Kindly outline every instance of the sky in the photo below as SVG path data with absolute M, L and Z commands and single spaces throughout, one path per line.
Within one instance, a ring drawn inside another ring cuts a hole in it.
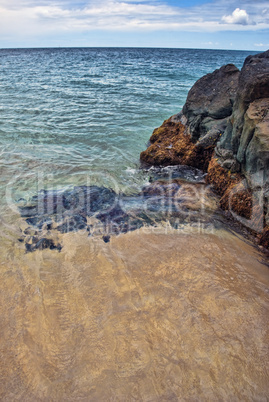
M 184 48 L 225 49 L 265 51 L 269 48 L 269 0 L 242 0 L 236 1 L 224 0 L 88 0 L 0 0 L 0 48 L 47 47 L 151 47 Z

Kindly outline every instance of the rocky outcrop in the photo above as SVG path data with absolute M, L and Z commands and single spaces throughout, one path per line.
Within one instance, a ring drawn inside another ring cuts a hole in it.
M 232 64 L 228 64 L 201 78 L 196 82 L 189 92 L 185 105 L 180 113 L 165 121 L 161 127 L 155 129 L 150 139 L 150 145 L 148 149 L 141 153 L 141 161 L 153 165 L 169 165 L 184 164 L 201 168 L 206 171 L 215 146 L 217 142 L 226 129 L 229 117 L 232 113 L 232 109 L 236 94 L 240 71 Z
M 190 90 L 185 104 L 181 112 L 167 120 L 160 128 L 155 130 L 150 140 L 151 144 L 147 150 L 141 153 L 141 161 L 155 165 L 162 164 L 186 164 L 200 168 L 207 172 L 207 182 L 213 185 L 215 189 L 221 197 L 220 202 L 221 207 L 227 210 L 243 224 L 259 235 L 261 245 L 269 248 L 269 103 L 269 51 L 263 53 L 247 57 L 240 72 L 233 64 L 226 65 L 198 80 Z
M 220 133 L 224 132 L 227 124 L 227 119 L 232 113 L 232 109 L 238 87 L 238 82 L 240 73 L 237 67 L 232 64 L 228 64 L 201 78 L 194 84 L 188 94 L 186 102 L 182 110 L 182 115 L 181 120 L 186 123 L 187 130 L 193 141 L 201 140 L 204 136 L 209 135 L 218 137 Z

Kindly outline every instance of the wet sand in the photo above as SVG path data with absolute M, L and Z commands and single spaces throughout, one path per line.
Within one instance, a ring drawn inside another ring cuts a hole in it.
M 90 238 L 83 232 L 61 234 L 62 251 L 48 250 L 25 253 L 24 246 L 7 239 L 2 241 L 0 256 L 0 332 L 0 400 L 5 401 L 197 401 L 266 401 L 269 393 L 268 377 L 269 271 L 260 253 L 243 239 L 223 230 L 200 234 L 190 231 L 165 233 L 164 228 L 144 229 L 112 237 L 110 243 L 104 243 L 101 238 Z

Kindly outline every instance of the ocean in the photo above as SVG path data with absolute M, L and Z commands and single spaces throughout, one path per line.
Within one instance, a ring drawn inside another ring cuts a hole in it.
M 223 65 L 232 62 L 240 68 L 249 52 L 239 51 L 193 50 L 183 49 L 107 49 L 40 49 L 0 50 L 0 131 L 2 164 L 1 185 L 2 195 L 9 180 L 16 178 L 16 190 L 20 196 L 24 197 L 35 188 L 37 174 L 43 171 L 45 183 L 48 187 L 84 184 L 88 175 L 95 176 L 97 184 L 102 184 L 105 175 L 110 175 L 121 185 L 131 185 L 138 179 L 130 173 L 139 167 L 139 153 L 144 150 L 154 128 L 160 126 L 165 119 L 180 111 L 186 99 L 188 91 L 197 79 Z
M 52 48 L 48 49 L 0 49 L 0 148 L 1 162 L 0 191 L 1 238 L 0 247 L 0 358 L 0 400 L 55 401 L 97 401 L 232 400 L 265 400 L 268 393 L 268 365 L 266 339 L 268 335 L 269 279 L 265 258 L 253 244 L 231 228 L 219 211 L 200 231 L 200 209 L 188 204 L 185 208 L 195 210 L 195 226 L 189 216 L 175 227 L 157 218 L 144 232 L 140 226 L 127 233 L 115 234 L 106 242 L 101 231 L 92 236 L 85 230 L 63 231 L 56 236 L 61 249 L 30 250 L 38 231 L 20 212 L 20 206 L 31 203 L 41 193 L 55 191 L 60 194 L 87 186 L 110 189 L 116 194 L 124 193 L 129 204 L 141 202 L 132 199 L 161 173 L 140 167 L 139 154 L 146 149 L 151 132 L 170 116 L 179 112 L 184 104 L 189 90 L 196 80 L 225 64 L 232 63 L 241 68 L 246 57 L 256 52 L 219 50 L 122 48 Z M 202 186 L 203 174 L 190 168 L 179 168 L 178 175 L 184 182 Z M 206 215 L 211 217 L 215 196 L 210 193 Z

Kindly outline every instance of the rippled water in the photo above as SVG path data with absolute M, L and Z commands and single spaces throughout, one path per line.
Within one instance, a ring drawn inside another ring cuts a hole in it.
M 42 50 L 0 50 L 0 137 L 4 174 L 2 180 L 21 175 L 17 187 L 22 192 L 34 186 L 34 175 L 41 171 L 45 173 L 47 182 L 51 185 L 85 184 L 87 174 L 95 175 L 98 183 L 103 181 L 103 174 L 110 174 L 122 185 L 133 184 L 134 180 L 132 169 L 137 167 L 140 153 L 144 148 L 154 127 L 159 126 L 164 120 L 181 109 L 192 84 L 203 75 L 226 63 L 233 62 L 240 67 L 248 53 L 244 52 L 154 49 L 46 49 Z
M 145 147 L 152 130 L 183 106 L 189 89 L 198 78 L 231 61 L 240 68 L 248 52 L 154 49 L 26 49 L 22 50 L 0 50 L 0 144 L 1 148 L 0 205 L 1 218 L 0 267 L 0 400 L 44 401 L 75 400 L 96 401 L 233 400 L 266 401 L 268 396 L 268 329 L 269 283 L 268 267 L 264 256 L 249 242 L 232 230 L 217 208 L 215 197 L 204 184 L 201 172 L 186 168 L 162 170 L 141 170 L 139 164 L 139 154 Z M 141 209 L 145 207 L 145 200 L 141 200 L 141 187 L 154 185 L 155 180 L 167 181 L 167 176 L 179 179 L 179 210 L 152 209 L 150 217 L 155 224 L 146 224 L 126 234 L 112 234 L 108 244 L 103 241 L 104 228 L 93 228 L 95 216 L 84 217 L 88 230 L 60 231 L 53 228 L 37 228 L 20 215 L 18 206 L 32 204 L 42 190 L 71 195 L 75 185 L 111 189 L 115 195 L 125 194 L 123 206 L 141 219 Z M 49 236 L 61 245 L 61 251 L 47 249 L 26 252 L 25 242 L 34 242 L 36 236 Z

